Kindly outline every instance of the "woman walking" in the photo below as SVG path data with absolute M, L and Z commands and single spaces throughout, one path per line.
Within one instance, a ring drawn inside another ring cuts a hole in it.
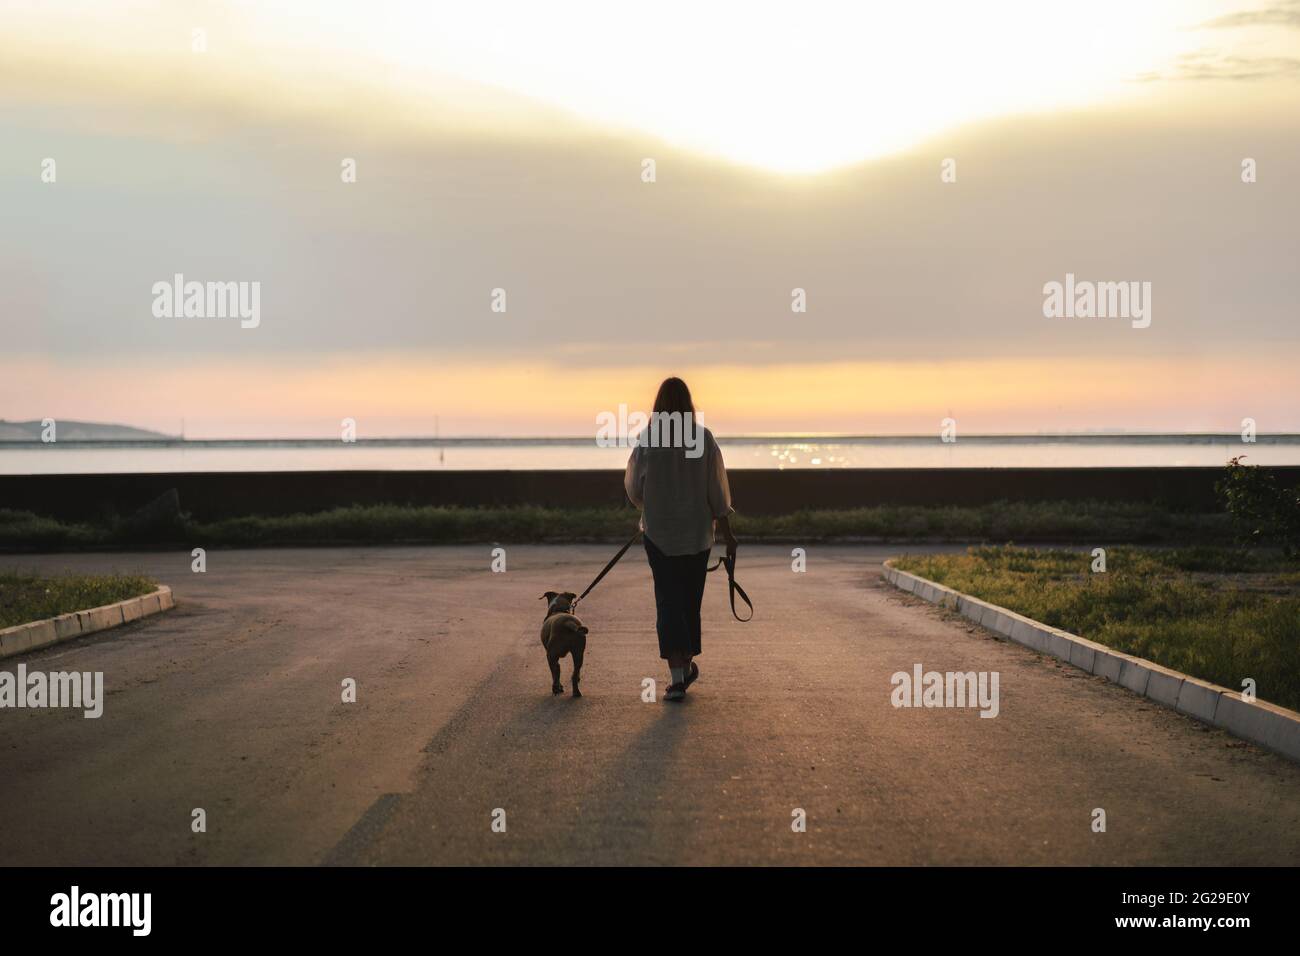
M 668 662 L 671 678 L 664 700 L 683 701 L 687 687 L 699 677 L 699 667 L 693 659 L 701 653 L 701 606 L 715 526 L 725 542 L 728 555 L 734 557 L 738 546 L 727 517 L 733 512 L 723 456 L 711 432 L 699 424 L 688 387 L 680 378 L 672 377 L 660 384 L 649 426 L 641 433 L 629 459 L 625 475 L 625 488 L 630 501 L 642 511 L 641 526 L 654 584 L 660 657 Z

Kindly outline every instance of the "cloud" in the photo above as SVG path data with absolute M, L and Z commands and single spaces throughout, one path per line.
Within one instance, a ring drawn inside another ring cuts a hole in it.
M 725 361 L 751 401 L 805 387 L 853 419 L 875 403 L 885 367 L 914 382 L 918 363 L 971 359 L 996 387 L 1015 394 L 1028 371 L 1050 366 L 1060 386 L 1013 398 L 1043 409 L 1129 402 L 1137 415 L 1219 400 L 1228 421 L 1240 400 L 1290 411 L 1300 353 L 1292 287 L 1294 223 L 1300 216 L 1300 125 L 1296 85 L 1263 81 L 1296 77 L 1300 64 L 1284 47 L 1268 58 L 1204 50 L 1177 61 L 1172 78 L 1228 82 L 1144 87 L 1138 104 L 985 121 L 945 133 L 900 154 L 811 177 L 786 177 L 672 148 L 652 136 L 597 127 L 506 91 L 464 87 L 400 97 L 298 73 L 292 96 L 257 74 L 235 76 L 181 53 L 166 84 L 130 68 L 101 75 L 84 64 L 70 77 L 0 54 L 0 177 L 6 182 L 6 216 L 0 222 L 0 408 L 31 401 L 34 418 L 67 395 L 69 414 L 137 420 L 143 393 L 161 414 L 272 416 L 299 390 L 295 415 L 329 407 L 331 388 L 349 382 L 343 394 L 398 397 L 364 413 L 411 416 L 461 400 L 491 407 L 479 427 L 504 429 L 520 380 L 560 395 L 581 375 L 585 397 L 547 415 L 575 414 L 631 376 L 648 393 L 661 371 Z M 1070 272 L 1089 280 L 1152 281 L 1156 303 L 1152 329 L 1042 319 L 1041 286 Z M 261 281 L 263 324 L 253 332 L 234 322 L 163 320 L 151 316 L 152 285 L 179 272 L 199 281 Z M 1260 182 L 1240 182 L 1243 156 L 1260 157 Z M 915 386 L 941 401 L 946 369 Z M 58 185 L 40 183 L 40 160 L 58 158 Z M 808 290 L 808 314 L 790 312 L 792 288 Z M 490 312 L 490 291 L 508 289 L 508 313 Z M 342 158 L 358 160 L 358 182 L 340 182 Z M 831 390 L 815 369 L 847 363 Z M 957 182 L 941 183 L 940 160 L 957 159 Z M 657 159 L 657 182 L 641 181 L 642 158 Z M 1157 381 L 1148 370 L 1164 360 L 1175 370 Z M 1261 379 L 1257 360 L 1284 370 Z M 780 423 L 774 410 L 751 427 Z M 17 378 L 39 361 L 42 375 Z M 382 364 L 399 354 L 410 368 Z
M 1229 29 L 1258 26 L 1281 26 L 1300 29 L 1300 0 L 1282 0 L 1282 2 L 1258 9 L 1227 14 L 1201 24 L 1200 29 Z
M 1300 76 L 1300 58 L 1284 56 L 1253 56 L 1223 53 L 1206 49 L 1197 52 L 1181 55 L 1170 72 L 1146 72 L 1134 78 L 1139 82 L 1152 82 L 1168 80 L 1254 81 L 1283 80 Z
M 1300 128 L 1283 107 L 1262 115 L 1234 106 L 1215 115 L 1191 90 L 1135 112 L 1092 112 L 981 123 L 904 154 L 813 179 L 788 179 L 670 149 L 658 142 L 571 129 L 553 141 L 440 134 L 381 138 L 351 127 L 202 118 L 195 135 L 169 110 L 166 133 L 119 136 L 99 131 L 95 108 L 60 110 L 61 129 L 43 117 L 6 120 L 11 212 L 0 226 L 0 306 L 13 317 L 4 343 L 14 354 L 109 357 L 126 355 L 302 357 L 401 351 L 415 355 L 561 357 L 571 366 L 633 365 L 722 352 L 754 365 L 871 356 L 903 361 L 930 356 L 1199 350 L 1255 340 L 1294 343 L 1293 303 L 1286 283 L 1298 195 L 1269 185 L 1300 179 Z M 1044 323 L 1039 289 L 1069 271 L 1086 278 L 1154 281 L 1157 301 L 1154 326 L 1139 337 L 1120 325 Z M 193 281 L 261 281 L 262 325 L 247 331 L 234 322 L 153 318 L 151 286 L 180 272 Z M 1245 193 L 1237 167 L 1243 155 L 1259 156 L 1269 175 Z M 59 158 L 58 185 L 39 182 L 39 157 Z M 358 159 L 358 183 L 340 182 L 341 157 Z M 957 158 L 958 182 L 940 182 L 940 159 Z M 791 289 L 807 289 L 809 313 L 791 313 Z M 507 289 L 508 313 L 490 311 L 491 289 Z M 641 159 L 657 158 L 658 182 L 641 182 Z

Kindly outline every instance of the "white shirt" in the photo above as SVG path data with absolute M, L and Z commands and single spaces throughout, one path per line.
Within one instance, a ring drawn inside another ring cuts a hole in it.
M 632 503 L 642 509 L 641 530 L 665 556 L 695 554 L 712 548 L 714 540 L 714 520 L 733 513 L 728 479 L 721 451 L 709 429 L 701 427 L 704 434 L 703 454 L 694 458 L 688 457 L 684 447 L 653 447 L 637 443 L 629 459 L 625 474 L 625 490 Z

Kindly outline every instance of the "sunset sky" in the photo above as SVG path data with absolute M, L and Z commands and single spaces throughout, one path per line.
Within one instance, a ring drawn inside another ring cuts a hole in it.
M 355 417 L 364 436 L 444 434 L 590 435 L 599 411 L 647 406 L 665 373 L 686 376 L 709 423 L 721 432 L 930 433 L 949 415 L 967 432 L 1237 430 L 1248 415 L 1266 432 L 1300 431 L 1300 239 L 1300 3 L 1191 1 L 970 4 L 0 2 L 0 323 L 0 418 L 113 421 L 198 437 L 337 434 L 340 418 Z M 154 317 L 152 286 L 179 273 L 192 280 L 261 282 L 261 322 Z M 1071 273 L 1084 280 L 1151 282 L 1151 327 L 1115 318 L 1044 318 L 1043 286 Z M 791 312 L 793 288 L 806 289 L 807 313 Z M 506 289 L 507 312 L 491 311 L 493 289 Z M 356 160 L 356 183 L 341 181 L 343 160 Z M 1255 160 L 1257 182 L 1242 183 L 1244 159 Z M 955 160 L 956 182 L 941 181 L 944 160 Z M 655 182 L 642 181 L 644 159 L 655 160 Z

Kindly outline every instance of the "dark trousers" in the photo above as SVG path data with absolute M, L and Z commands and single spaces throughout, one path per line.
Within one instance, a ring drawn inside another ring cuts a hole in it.
M 710 551 L 705 550 L 696 554 L 673 556 L 664 555 L 647 536 L 644 543 L 653 577 L 657 614 L 657 631 L 661 658 L 666 660 L 671 656 L 695 656 L 701 654 L 701 609 Z

